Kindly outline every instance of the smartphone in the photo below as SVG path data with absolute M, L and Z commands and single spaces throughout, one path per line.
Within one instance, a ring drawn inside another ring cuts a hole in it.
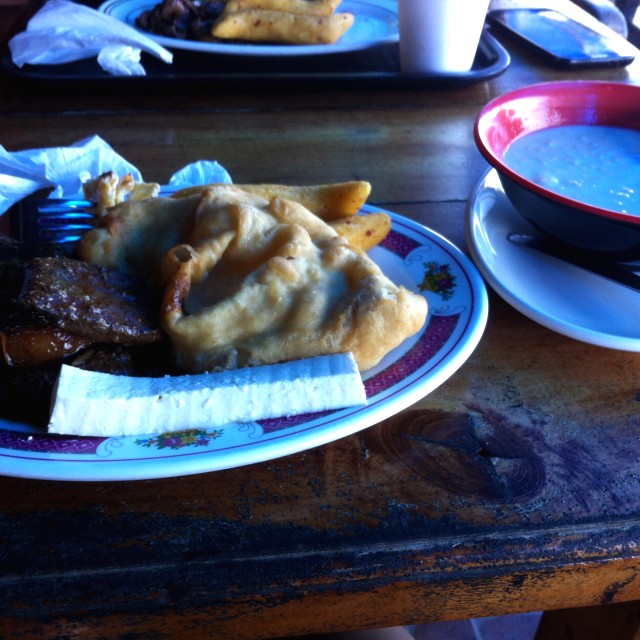
M 559 67 L 568 68 L 587 66 L 624 66 L 630 64 L 638 53 L 637 49 L 621 36 L 613 32 L 609 37 L 553 9 L 535 8 L 515 8 L 490 11 L 487 16 L 489 24 L 506 33 L 515 37 L 541 55 L 549 62 Z

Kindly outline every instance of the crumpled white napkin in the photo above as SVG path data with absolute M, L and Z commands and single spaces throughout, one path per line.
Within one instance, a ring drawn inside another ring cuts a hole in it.
M 76 142 L 67 147 L 58 147 L 24 150 L 10 153 L 0 145 L 0 215 L 16 202 L 39 189 L 52 188 L 50 197 L 59 198 L 83 198 L 82 184 L 90 178 L 98 176 L 106 171 L 112 170 L 121 176 L 130 172 L 137 181 L 143 180 L 140 171 L 114 151 L 100 136 L 93 136 Z M 215 161 L 200 160 L 183 167 L 172 176 L 169 184 L 178 188 L 183 187 L 217 182 L 232 183 L 231 178 L 225 169 Z
M 148 37 L 113 17 L 68 0 L 49 0 L 29 21 L 25 30 L 12 38 L 9 43 L 13 62 L 20 68 L 25 64 L 59 64 L 87 58 L 96 57 L 103 70 L 113 75 L 138 76 L 146 73 L 140 61 L 142 50 L 172 64 L 173 57 L 171 53 Z

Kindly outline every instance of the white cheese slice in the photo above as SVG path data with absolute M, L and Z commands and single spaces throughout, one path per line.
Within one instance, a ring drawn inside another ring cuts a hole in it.
M 63 364 L 55 389 L 48 432 L 84 436 L 114 436 L 159 433 L 223 425 L 232 422 L 245 422 L 367 404 L 365 390 L 353 356 L 349 353 L 321 356 L 284 363 L 202 374 L 153 378 L 120 376 L 84 370 Z

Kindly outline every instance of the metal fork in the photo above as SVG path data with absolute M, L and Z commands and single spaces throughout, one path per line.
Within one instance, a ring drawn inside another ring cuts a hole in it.
M 38 198 L 34 196 L 23 200 L 15 204 L 8 212 L 11 236 L 17 240 L 31 244 L 55 244 L 68 245 L 75 244 L 85 232 L 93 227 L 94 217 L 91 211 L 92 204 L 88 200 L 78 199 L 66 199 Z M 180 186 L 162 185 L 160 189 L 160 196 L 167 197 L 172 195 L 179 190 Z
M 91 204 L 88 200 L 74 199 L 45 199 L 27 198 L 14 205 L 8 212 L 9 217 L 10 233 L 13 238 L 28 244 L 74 244 L 88 230 L 93 228 L 93 216 L 90 210 Z

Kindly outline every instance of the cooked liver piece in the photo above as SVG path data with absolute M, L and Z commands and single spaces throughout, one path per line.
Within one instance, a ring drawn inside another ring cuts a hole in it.
M 33 258 L 26 264 L 23 287 L 19 299 L 20 304 L 32 312 L 42 315 L 45 320 L 60 328 L 95 342 L 114 343 L 127 345 L 144 344 L 160 340 L 163 336 L 156 318 L 157 301 L 145 286 L 129 276 L 116 271 L 68 258 L 46 258 Z

